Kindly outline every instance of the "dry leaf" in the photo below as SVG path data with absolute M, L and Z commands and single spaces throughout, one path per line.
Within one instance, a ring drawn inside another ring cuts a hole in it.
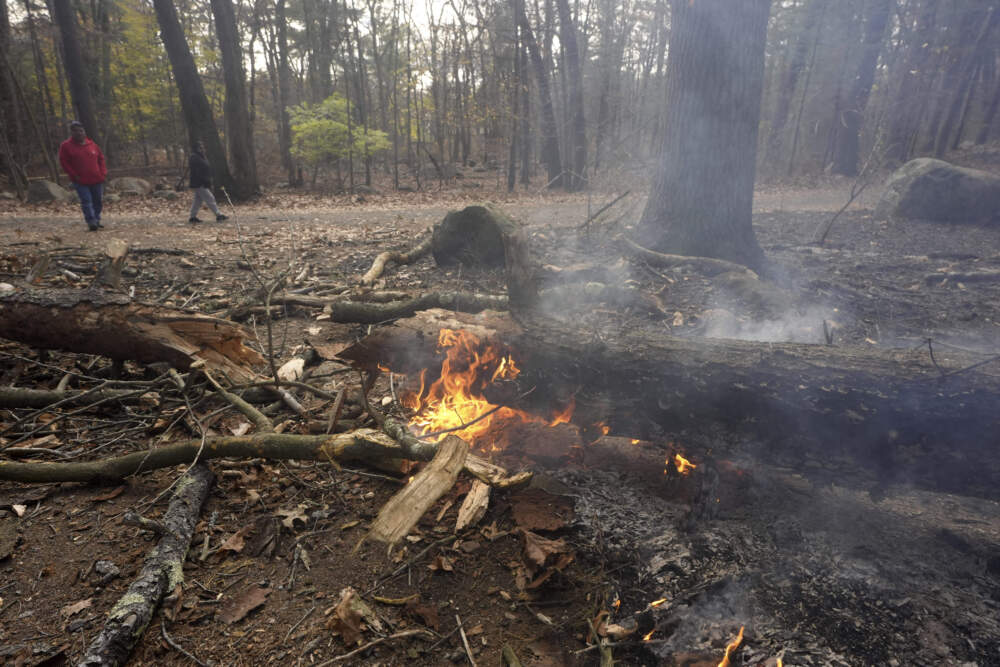
M 93 598 L 88 598 L 61 608 L 60 612 L 62 616 L 68 618 L 92 606 Z
M 406 604 L 406 609 L 409 614 L 419 619 L 426 626 L 436 631 L 440 628 L 440 623 L 436 606 L 432 604 L 422 604 L 417 601 Z
M 242 421 L 234 427 L 231 427 L 230 430 L 233 435 L 237 437 L 241 437 L 251 430 L 252 426 L 248 421 Z
M 335 360 L 339 354 L 352 345 L 352 343 L 333 343 L 329 344 L 314 344 L 313 349 L 325 360 Z
M 347 645 L 353 645 L 360 642 L 363 627 L 362 620 L 370 627 L 377 631 L 381 631 L 382 625 L 373 612 L 352 587 L 342 589 L 340 602 L 326 613 L 331 616 L 326 625 L 335 634 L 339 634 Z
M 253 530 L 253 524 L 242 528 L 227 539 L 218 547 L 219 551 L 227 550 L 236 553 L 241 553 L 245 546 L 245 538 Z
M 438 555 L 427 567 L 433 571 L 442 571 L 453 572 L 453 564 L 451 560 L 442 555 Z
M 553 540 L 545 538 L 530 531 L 522 530 L 523 546 L 523 559 L 529 570 L 533 573 L 544 566 L 551 556 L 568 553 L 568 547 L 564 539 Z
M 280 380 L 288 382 L 298 381 L 303 376 L 304 370 L 305 360 L 300 357 L 292 359 L 281 366 L 277 371 L 277 375 Z
M 223 622 L 229 624 L 235 623 L 243 619 L 247 614 L 261 606 L 265 603 L 271 591 L 270 588 L 254 586 L 245 591 L 238 597 L 223 605 L 219 613 L 219 619 Z
M 281 517 L 281 523 L 286 527 L 294 530 L 296 521 L 300 521 L 304 527 L 307 523 L 308 517 L 305 511 L 305 505 L 300 505 L 293 509 L 281 509 L 275 512 L 276 516 Z

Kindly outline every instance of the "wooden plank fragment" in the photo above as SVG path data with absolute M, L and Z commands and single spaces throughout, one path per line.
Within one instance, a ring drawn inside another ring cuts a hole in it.
M 483 517 L 489 505 L 491 486 L 477 479 L 473 483 L 460 508 L 456 523 L 456 533 L 468 527 L 475 526 Z
M 412 530 L 422 515 L 445 493 L 452 487 L 464 465 L 470 445 L 457 436 L 449 435 L 440 443 L 436 454 L 429 464 L 383 506 L 375 520 L 366 538 L 370 538 L 392 545 L 396 543 Z

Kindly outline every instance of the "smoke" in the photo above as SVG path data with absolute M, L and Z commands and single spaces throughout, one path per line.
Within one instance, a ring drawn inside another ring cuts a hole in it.
M 837 320 L 843 315 L 834 308 L 816 305 L 803 308 L 792 308 L 775 318 L 751 320 L 737 317 L 729 309 L 715 308 L 707 310 L 702 314 L 703 336 L 711 338 L 722 338 L 761 342 L 789 342 L 822 344 L 828 342 L 828 337 L 836 335 L 836 331 L 840 326 Z

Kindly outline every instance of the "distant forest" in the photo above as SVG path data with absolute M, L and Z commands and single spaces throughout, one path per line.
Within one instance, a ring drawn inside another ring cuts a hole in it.
M 499 171 L 508 187 L 581 189 L 608 173 L 646 169 L 660 147 L 671 34 L 671 1 L 661 0 L 125 0 L 3 0 L 0 4 L 0 149 L 3 179 L 20 191 L 29 177 L 59 178 L 55 155 L 69 120 L 80 119 L 105 152 L 113 173 L 171 168 L 181 175 L 192 140 L 203 140 L 220 182 L 239 199 L 252 196 L 263 182 L 345 188 L 377 181 L 390 187 L 415 187 L 455 176 L 456 167 L 482 165 Z M 997 114 L 1000 103 L 1000 0 L 773 0 L 770 11 L 758 151 L 758 178 L 777 180 L 827 172 L 853 176 L 867 164 L 893 165 L 915 156 L 943 156 L 956 148 L 998 140 Z

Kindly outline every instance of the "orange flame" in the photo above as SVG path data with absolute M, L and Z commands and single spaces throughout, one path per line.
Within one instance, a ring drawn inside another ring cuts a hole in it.
M 666 598 L 662 598 L 655 601 L 651 602 L 649 606 L 654 608 L 660 606 L 666 602 Z
M 744 635 L 744 626 L 741 626 L 737 637 L 727 645 L 723 660 L 718 665 L 718 667 L 731 667 L 730 659 L 733 653 L 739 648 L 742 643 Z
M 656 630 L 655 626 L 650 632 L 643 636 L 643 641 L 649 641 Z
M 497 423 L 513 419 L 526 422 L 543 423 L 550 426 L 569 422 L 574 409 L 573 402 L 549 421 L 522 411 L 494 405 L 483 397 L 483 392 L 490 383 L 499 379 L 509 380 L 515 378 L 520 372 L 513 358 L 497 345 L 483 343 L 478 337 L 463 330 L 443 329 L 439 332 L 438 347 L 445 352 L 439 378 L 428 386 L 426 369 L 421 371 L 418 390 L 404 395 L 401 400 L 404 406 L 415 412 L 410 424 L 420 435 L 446 431 L 453 432 L 467 440 L 473 441 L 488 434 Z
M 691 470 L 696 468 L 697 466 L 681 455 L 677 453 L 674 458 L 674 462 L 677 470 L 680 474 L 684 475 L 688 474 Z

